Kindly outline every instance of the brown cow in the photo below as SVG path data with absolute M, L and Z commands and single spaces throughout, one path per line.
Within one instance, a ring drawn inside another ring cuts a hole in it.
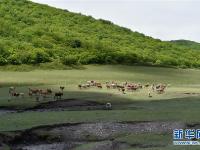
M 81 89 L 84 88 L 85 89 L 89 87 L 87 84 L 80 84 L 77 86 Z
M 112 87 L 108 84 L 106 84 L 106 88 L 109 89 Z
M 20 93 L 15 92 L 11 94 L 13 95 L 11 96 L 18 97 L 20 96 Z
M 156 86 L 156 92 L 157 90 L 158 94 L 161 94 L 165 92 L 164 90 L 166 89 L 166 85 L 160 84 Z
M 125 88 L 122 88 L 122 93 L 125 94 L 127 94 L 125 92 Z
M 32 96 L 34 94 L 35 95 L 39 93 L 41 91 L 38 89 L 33 89 L 29 88 L 29 96 Z
M 13 92 L 14 93 L 16 88 L 14 87 L 10 87 L 9 89 L 9 93 L 11 96 Z
M 103 88 L 102 85 L 97 85 L 97 89 L 98 88 L 102 89 Z
M 52 94 L 52 90 L 51 89 L 48 89 L 44 90 L 39 90 L 39 94 L 43 96 L 44 98 L 48 95 L 51 95 Z
M 63 95 L 63 93 L 61 92 L 56 92 L 54 96 L 54 99 L 59 99 L 57 98 L 61 99 Z

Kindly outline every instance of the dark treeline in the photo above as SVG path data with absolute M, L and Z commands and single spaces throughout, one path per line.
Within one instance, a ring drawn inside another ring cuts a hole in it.
M 172 42 L 166 42 L 146 36 L 137 32 L 133 32 L 126 28 L 118 26 L 109 21 L 103 20 L 96 20 L 90 16 L 85 16 L 80 14 L 72 13 L 66 10 L 62 10 L 43 5 L 37 4 L 24 0 L 0 0 L 0 65 L 15 64 L 13 65 L 28 64 L 35 64 L 48 62 L 59 61 L 66 65 L 79 64 L 133 64 L 152 65 L 167 66 L 190 67 L 200 67 L 200 51 L 186 46 L 180 46 Z

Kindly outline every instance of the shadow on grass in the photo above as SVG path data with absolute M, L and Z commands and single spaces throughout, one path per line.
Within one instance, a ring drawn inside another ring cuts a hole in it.
M 115 95 L 113 94 L 107 93 L 85 92 L 79 91 L 81 92 L 77 92 L 73 91 L 75 92 L 66 92 L 65 95 L 64 99 L 69 99 L 71 98 L 77 100 L 75 99 L 86 101 L 93 101 L 102 103 L 107 104 L 105 103 L 110 102 L 112 104 L 114 109 L 121 110 L 128 110 L 126 109 L 132 110 L 141 109 L 141 111 L 143 110 L 152 111 L 150 110 L 156 111 L 154 110 L 163 111 L 183 111 L 199 111 L 200 114 L 200 112 L 199 107 L 200 109 L 200 96 L 192 96 L 179 98 L 175 98 L 162 100 L 154 100 L 150 98 L 146 97 L 148 98 L 145 100 L 134 100 L 130 98 L 124 97 L 123 94 L 119 95 Z
M 146 97 L 148 98 L 145 100 L 134 100 L 130 98 L 126 97 L 122 94 L 117 94 L 119 95 L 108 93 L 95 92 L 87 91 L 66 91 L 63 96 L 61 100 L 66 101 L 70 100 L 88 102 L 97 102 L 103 105 L 109 102 L 113 105 L 114 109 L 135 109 L 156 110 L 188 110 L 199 109 L 200 107 L 200 96 L 193 96 L 189 97 L 177 98 L 162 100 L 154 100 L 150 98 Z M 50 95 L 45 98 L 41 98 L 39 102 L 37 101 L 35 96 L 31 97 L 27 95 L 29 93 L 25 93 L 25 97 L 13 98 L 10 99 L 10 97 L 4 98 L 2 96 L 0 103 L 0 108 L 17 109 L 26 109 L 34 107 L 39 105 L 42 103 L 46 103 L 56 101 L 54 98 L 54 93 Z M 56 99 L 58 100 L 60 101 L 60 99 Z M 77 103 L 78 107 L 79 103 Z
M 25 87 L 38 86 L 42 86 L 47 84 L 41 83 L 28 83 L 30 82 L 24 83 L 18 83 L 14 82 L 16 83 L 11 82 L 7 82 L 5 83 L 0 83 L 0 88 L 5 88 L 13 86 L 16 87 Z
M 110 121 L 114 122 L 118 122 L 127 121 L 125 122 L 134 121 L 179 121 L 189 123 L 199 122 L 200 106 L 200 97 L 195 97 L 179 98 L 164 100 L 160 100 L 132 101 L 131 99 L 120 96 L 116 96 L 114 95 L 110 101 L 113 105 L 113 110 L 108 111 L 106 110 L 92 110 L 90 111 L 77 109 L 73 111 L 63 110 L 58 109 L 50 111 L 48 110 L 30 111 L 27 109 L 45 102 L 54 101 L 50 99 L 38 102 L 33 99 L 23 99 L 13 100 L 9 102 L 3 103 L 7 107 L 11 106 L 14 108 L 20 107 L 21 109 L 26 108 L 27 111 L 20 113 L 9 113 L 0 115 L 0 119 L 2 120 L 2 124 L 0 124 L 0 130 L 5 131 L 15 130 L 29 128 L 42 125 L 49 124 L 69 123 L 88 122 Z M 78 92 L 66 92 L 63 101 L 68 101 L 69 99 L 87 101 L 98 101 L 102 103 L 108 101 L 107 94 L 103 93 L 85 92 L 82 91 Z M 2 104 L 1 100 L 0 104 Z

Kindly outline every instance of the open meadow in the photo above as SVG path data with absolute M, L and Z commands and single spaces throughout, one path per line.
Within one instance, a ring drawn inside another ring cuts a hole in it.
M 80 69 L 60 70 L 34 70 L 26 72 L 6 71 L 0 71 L 0 139 L 3 148 L 7 149 L 15 147 L 15 149 L 26 149 L 31 150 L 35 148 L 39 149 L 43 146 L 49 149 L 56 146 L 60 148 L 64 145 L 68 149 L 92 150 L 95 146 L 101 149 L 114 145 L 115 149 L 181 149 L 195 149 L 196 147 L 178 147 L 172 145 L 172 133 L 174 128 L 184 128 L 191 127 L 198 128 L 200 124 L 199 116 L 200 112 L 200 70 L 190 69 L 182 69 L 135 66 L 113 65 L 87 65 Z M 127 91 L 123 92 L 112 88 L 106 88 L 106 82 L 116 82 L 121 84 L 125 82 L 141 84 L 142 85 L 163 84 L 167 85 L 165 91 L 159 94 L 153 91 L 149 92 L 150 87 L 145 87 L 132 91 Z M 51 89 L 53 93 L 45 98 L 40 98 L 36 101 L 36 96 L 29 96 L 29 88 L 34 89 Z M 77 86 L 92 80 L 96 81 L 102 84 L 102 88 L 93 87 L 83 88 Z M 9 95 L 9 87 L 15 87 L 17 92 L 25 94 L 22 96 L 13 96 Z M 54 99 L 54 93 L 60 90 L 60 86 L 64 86 L 63 95 L 60 99 Z M 112 110 L 105 110 L 106 103 L 112 103 Z M 66 131 L 67 135 L 62 135 Z

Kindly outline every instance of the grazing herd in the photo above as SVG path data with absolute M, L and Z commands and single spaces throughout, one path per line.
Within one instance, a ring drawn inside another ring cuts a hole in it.
M 9 95 L 15 97 L 24 97 L 25 94 L 21 92 L 16 92 L 16 88 L 14 87 L 10 87 L 9 90 Z
M 53 95 L 54 99 L 61 99 L 64 94 L 63 93 L 64 88 L 65 88 L 64 86 L 60 86 L 60 88 L 58 92 L 53 92 L 52 89 L 49 88 L 45 89 L 32 88 L 28 88 L 28 91 L 27 96 L 31 97 L 35 97 L 38 102 L 41 98 L 45 99 L 44 98 L 52 97 Z M 27 94 L 20 92 L 19 93 L 16 89 L 16 87 L 9 87 L 9 95 L 12 97 L 23 97 Z
M 85 89 L 91 87 L 96 87 L 102 89 L 103 88 L 101 83 L 99 82 L 98 82 L 91 80 L 92 81 L 87 81 L 87 82 L 83 84 L 79 84 L 78 87 L 81 89 Z
M 126 82 L 122 83 L 118 83 L 114 81 L 108 82 L 103 83 L 92 80 L 90 81 L 88 81 L 83 84 L 79 84 L 78 87 L 81 91 L 83 89 L 94 88 L 101 89 L 104 87 L 109 90 L 111 89 L 115 89 L 123 94 L 126 94 L 126 92 L 132 92 L 137 91 L 143 89 L 148 89 L 148 97 L 152 97 L 152 92 L 154 92 L 158 94 L 160 94 L 164 93 L 167 86 L 166 84 L 148 84 L 132 83 Z M 58 91 L 57 92 L 53 92 L 52 89 L 49 88 L 45 89 L 32 88 L 28 88 L 28 93 L 18 92 L 16 89 L 16 87 L 10 87 L 9 90 L 9 95 L 12 97 L 19 97 L 23 98 L 26 95 L 30 97 L 34 97 L 38 102 L 41 98 L 43 99 L 47 98 L 51 98 L 55 100 L 62 99 L 62 98 L 64 94 L 63 92 L 65 88 L 64 86 L 60 86 Z M 112 107 L 111 103 L 107 102 L 105 106 L 107 110 L 110 110 Z
M 107 82 L 105 83 L 105 87 L 108 89 L 118 89 L 116 90 L 123 92 L 121 93 L 126 94 L 126 92 L 131 92 L 136 91 L 140 89 L 144 89 L 144 88 L 148 89 L 148 96 L 151 97 L 152 97 L 151 92 L 155 92 L 159 94 L 160 94 L 164 93 L 167 86 L 166 84 L 145 84 L 143 85 L 139 83 L 132 83 L 126 82 L 122 83 L 118 83 L 114 81 L 110 81 L 112 82 Z M 78 87 L 80 89 L 87 89 L 91 87 L 95 87 L 101 89 L 102 89 L 104 84 L 101 83 L 93 80 L 89 81 L 87 81 L 87 82 L 83 84 L 79 84 Z

